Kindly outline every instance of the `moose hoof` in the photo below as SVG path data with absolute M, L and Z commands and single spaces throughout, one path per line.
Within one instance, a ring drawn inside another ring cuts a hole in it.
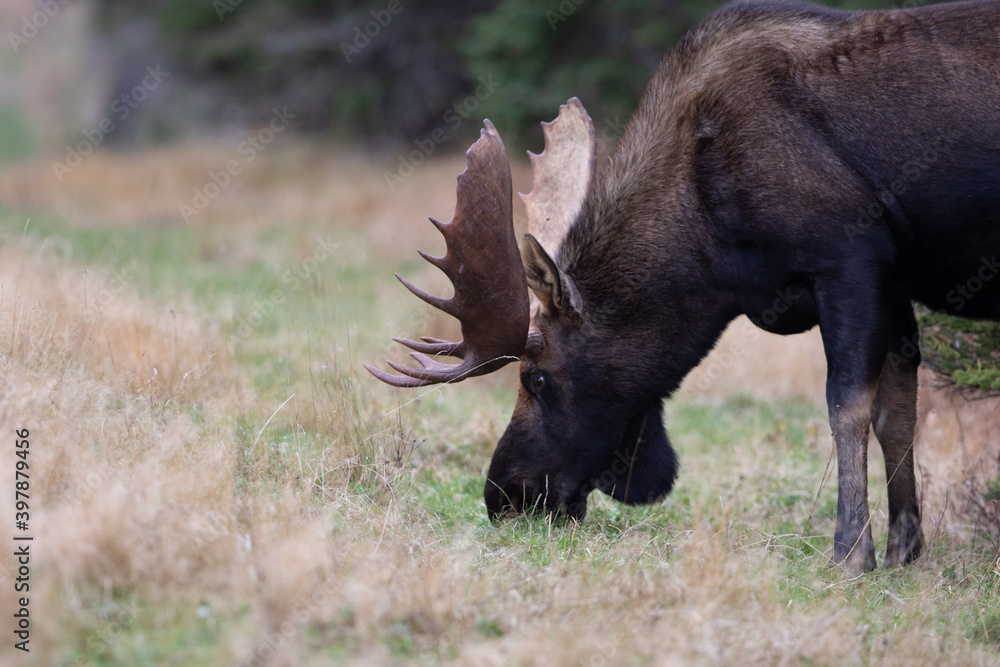
M 922 550 L 923 542 L 923 536 L 918 519 L 907 516 L 905 520 L 900 520 L 894 530 L 890 531 L 885 560 L 882 567 L 889 568 L 902 566 L 910 563 L 918 558 Z
M 860 574 L 875 570 L 877 566 L 876 558 L 873 550 L 868 553 L 855 552 L 851 554 L 841 563 L 841 567 L 851 574 Z
M 832 567 L 851 575 L 856 575 L 875 570 L 877 566 L 873 544 L 868 544 L 867 548 L 863 548 L 859 545 L 851 550 L 844 549 L 844 553 L 837 553 L 838 550 L 835 551 Z

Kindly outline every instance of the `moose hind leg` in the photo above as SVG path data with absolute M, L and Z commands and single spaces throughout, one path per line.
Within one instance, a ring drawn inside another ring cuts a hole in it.
M 920 361 L 916 326 L 911 306 L 908 301 L 899 310 L 893 322 L 889 350 L 879 378 L 873 426 L 884 455 L 888 487 L 889 525 L 887 548 L 884 567 L 893 567 L 906 564 L 917 558 L 922 548 L 923 538 L 920 523 L 920 511 L 915 482 L 913 444 L 916 419 L 917 371 Z

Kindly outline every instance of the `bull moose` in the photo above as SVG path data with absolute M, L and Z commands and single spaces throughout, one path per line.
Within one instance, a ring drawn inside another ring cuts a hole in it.
M 433 221 L 448 242 L 445 257 L 422 256 L 449 276 L 456 290 L 453 299 L 432 297 L 399 278 L 414 294 L 461 321 L 463 341 L 395 339 L 412 349 L 419 368 L 388 362 L 401 376 L 367 368 L 383 381 L 403 388 L 458 381 L 520 360 L 520 385 L 512 418 L 493 455 L 483 496 L 491 519 L 534 508 L 581 519 L 593 488 L 629 504 L 656 502 L 672 489 L 678 462 L 662 422 L 662 403 L 709 351 L 730 321 L 744 313 L 765 330 L 788 335 L 819 326 L 828 364 L 827 399 L 839 470 L 833 561 L 856 573 L 876 567 L 867 494 L 867 448 L 871 425 L 883 451 L 888 479 L 889 534 L 884 566 L 902 565 L 918 557 L 923 543 L 913 457 L 919 351 L 912 301 L 967 317 L 1000 321 L 1000 281 L 981 281 L 981 290 L 960 301 L 947 296 L 989 267 L 995 274 L 1000 241 L 1000 1 L 973 0 L 911 9 L 846 12 L 806 4 L 741 2 L 720 9 L 695 28 L 662 60 L 618 144 L 598 172 L 593 124 L 579 101 L 572 98 L 544 128 L 545 151 L 531 157 L 534 184 L 524 200 L 529 226 L 519 251 L 513 229 L 509 164 L 500 138 L 489 120 L 467 155 L 467 169 L 458 177 L 456 213 L 451 224 Z M 431 358 L 439 354 L 461 358 L 454 366 Z

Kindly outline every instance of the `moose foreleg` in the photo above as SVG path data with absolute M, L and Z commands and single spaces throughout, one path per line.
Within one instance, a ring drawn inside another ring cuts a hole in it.
M 874 408 L 878 377 L 885 359 L 888 333 L 886 309 L 880 308 L 881 300 L 876 280 L 872 280 L 860 291 L 857 283 L 817 286 L 816 293 L 821 333 L 828 363 L 827 396 L 830 421 L 835 441 L 838 465 L 838 489 L 837 516 L 834 540 L 834 562 L 850 572 L 870 571 L 876 567 L 868 504 L 867 461 L 869 432 Z
M 828 381 L 828 397 L 834 397 L 830 402 L 830 418 L 836 446 L 838 467 L 838 496 L 833 561 L 851 572 L 869 571 L 876 567 L 876 563 L 868 503 L 867 474 L 868 437 L 874 399 L 874 388 L 861 394 L 855 393 L 831 392 Z

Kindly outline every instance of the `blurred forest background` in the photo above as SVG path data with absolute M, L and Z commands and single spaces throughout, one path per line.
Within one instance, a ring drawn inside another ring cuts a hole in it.
M 494 121 L 513 155 L 542 146 L 539 122 L 551 119 L 570 96 L 580 96 L 594 119 L 603 153 L 619 137 L 652 71 L 666 50 L 720 3 L 715 0 L 547 0 L 422 1 L 398 0 L 289 0 L 156 0 L 137 4 L 123 0 L 0 0 L 0 19 L 5 43 L 0 51 L 0 163 L 40 152 L 67 163 L 97 147 L 131 150 L 172 142 L 237 141 L 253 128 L 265 125 L 279 111 L 293 115 L 289 133 L 318 139 L 374 162 L 392 189 L 393 175 L 406 175 L 434 153 L 459 153 L 474 139 L 484 117 Z M 1000 391 L 1000 328 L 923 314 L 926 358 L 961 384 Z M 828 5 L 847 9 L 918 5 L 926 0 L 827 0 Z
M 540 138 L 537 122 L 550 119 L 570 95 L 582 98 L 596 121 L 626 122 L 651 72 L 666 50 L 721 2 L 714 0 L 551 0 L 425 1 L 397 0 L 289 0 L 157 0 L 141 3 L 113 0 L 0 0 L 6 76 L 0 81 L 0 107 L 7 118 L 4 152 L 27 150 L 25 132 L 10 134 L 10 114 L 22 113 L 36 139 L 49 148 L 61 148 L 85 128 L 96 127 L 115 102 L 141 82 L 150 64 L 169 72 L 169 90 L 157 96 L 156 104 L 139 104 L 106 140 L 110 145 L 133 146 L 243 129 L 268 120 L 274 107 L 286 107 L 297 113 L 295 130 L 379 148 L 420 139 L 443 126 L 457 150 L 476 133 L 480 118 L 490 117 L 508 142 L 523 143 Z M 453 131 L 450 111 L 476 93 L 482 78 L 497 84 L 466 107 L 476 120 Z M 892 6 L 887 0 L 832 0 L 826 4 L 846 8 Z

